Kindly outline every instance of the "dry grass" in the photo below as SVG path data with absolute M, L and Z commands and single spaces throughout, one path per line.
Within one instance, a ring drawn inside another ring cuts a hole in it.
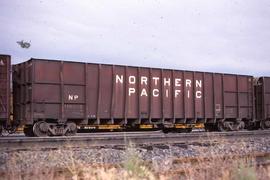
M 120 164 L 116 165 L 92 163 L 94 164 L 87 164 L 75 155 L 74 149 L 56 150 L 50 152 L 46 158 L 41 160 L 40 155 L 43 153 L 39 151 L 34 151 L 26 156 L 19 152 L 15 153 L 9 154 L 9 159 L 6 163 L 6 173 L 1 174 L 0 179 L 22 180 L 29 179 L 49 180 L 58 179 L 56 180 L 69 179 L 75 180 L 82 179 L 114 180 L 123 179 L 141 179 L 156 179 L 165 180 L 169 179 L 210 180 L 231 180 L 229 179 L 242 180 L 270 179 L 270 166 L 258 167 L 254 165 L 255 160 L 251 153 L 255 151 L 244 142 L 229 143 L 224 140 L 217 137 L 209 137 L 213 143 L 209 146 L 202 147 L 198 148 L 198 156 L 190 158 L 185 158 L 175 161 L 171 153 L 160 162 L 150 161 L 143 161 L 135 147 L 128 145 L 125 151 L 124 161 Z M 244 157 L 238 156 L 247 153 L 252 155 Z M 234 153 L 232 157 L 226 155 Z M 29 160 L 28 164 L 22 163 Z

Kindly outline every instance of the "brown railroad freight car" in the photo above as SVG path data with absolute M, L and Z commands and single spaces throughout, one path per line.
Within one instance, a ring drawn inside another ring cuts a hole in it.
M 33 129 L 35 136 L 74 134 L 77 127 L 102 128 L 160 128 L 164 130 L 174 130 L 185 127 L 188 131 L 197 124 L 205 124 L 206 129 L 211 130 L 217 128 L 221 130 L 238 130 L 244 128 L 244 125 L 254 121 L 255 114 L 253 92 L 253 76 L 187 71 L 115 65 L 97 64 L 50 60 L 32 59 L 26 62 L 13 66 L 13 78 L 15 119 L 25 125 L 25 134 L 31 135 Z
M 260 126 L 263 130 L 264 129 L 270 128 L 270 77 L 260 77 L 256 82 L 255 90 L 256 94 L 256 119 L 258 119 L 259 120 L 261 124 Z
M 11 63 L 11 59 L 9 55 L 0 55 L 0 135 L 4 126 L 5 128 L 9 125 L 10 121 L 9 122 L 10 110 L 10 79 Z

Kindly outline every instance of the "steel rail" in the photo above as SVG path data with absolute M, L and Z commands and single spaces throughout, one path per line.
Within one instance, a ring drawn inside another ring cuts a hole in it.
M 165 134 L 160 132 L 160 133 L 147 134 L 143 133 L 139 134 L 133 133 L 134 134 L 124 133 L 117 134 L 107 133 L 99 134 L 97 133 L 93 134 L 89 134 L 81 136 L 71 136 L 49 137 L 0 137 L 0 151 L 8 150 L 13 149 L 20 150 L 24 150 L 26 149 L 31 150 L 47 148 L 51 149 L 60 148 L 81 148 L 105 146 L 129 146 L 130 144 L 139 145 L 153 145 L 162 144 L 166 145 L 175 144 L 185 144 L 198 143 L 217 142 L 223 139 L 229 141 L 233 141 L 241 139 L 265 137 L 269 137 L 270 133 L 270 130 L 266 130 L 262 131 L 247 131 L 225 132 L 205 132 L 183 133 L 171 133 Z

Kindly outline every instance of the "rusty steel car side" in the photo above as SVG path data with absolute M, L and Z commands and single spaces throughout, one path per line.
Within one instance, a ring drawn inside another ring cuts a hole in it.
M 138 127 L 142 125 L 158 128 L 167 129 L 172 129 L 186 125 L 204 124 L 208 130 L 212 130 L 216 128 L 220 130 L 236 130 L 243 129 L 245 125 L 255 121 L 255 106 L 253 77 L 245 75 L 214 73 L 139 67 L 86 63 L 65 61 L 34 59 L 13 66 L 14 112 L 14 118 L 24 124 L 30 129 L 37 129 L 39 135 L 46 135 L 48 131 L 52 134 L 64 134 L 70 132 L 72 135 L 76 125 L 83 126 L 92 126 L 96 127 L 104 125 L 115 125 L 115 127 Z

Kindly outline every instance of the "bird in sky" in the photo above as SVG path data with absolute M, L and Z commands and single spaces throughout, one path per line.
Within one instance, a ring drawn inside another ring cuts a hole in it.
M 20 48 L 25 48 L 26 49 L 30 48 L 31 45 L 30 42 L 29 42 L 22 40 L 21 41 L 17 41 L 17 45 L 18 44 L 22 47 Z

